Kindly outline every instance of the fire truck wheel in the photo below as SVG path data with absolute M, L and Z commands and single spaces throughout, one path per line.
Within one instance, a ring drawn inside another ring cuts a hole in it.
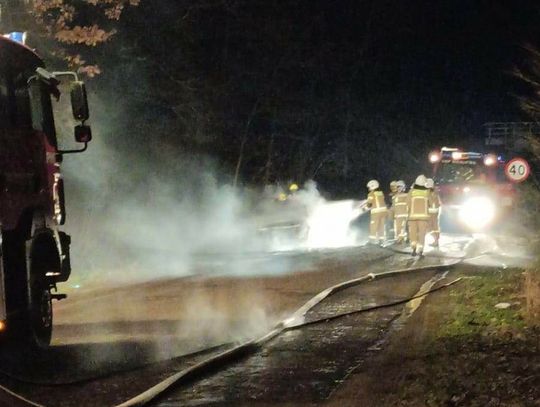
M 48 347 L 50 343 L 52 335 L 52 308 L 51 295 L 47 285 L 40 281 L 35 281 L 31 283 L 32 293 L 32 302 L 27 310 L 18 313 L 16 317 L 11 320 L 7 343 L 15 348 L 23 348 L 30 351 L 44 349 Z
M 31 291 L 32 303 L 30 304 L 29 317 L 29 326 L 31 333 L 31 345 L 34 345 L 39 348 L 44 348 L 49 346 L 51 340 L 53 320 L 52 301 L 49 286 L 43 278 L 35 278 L 31 285 Z

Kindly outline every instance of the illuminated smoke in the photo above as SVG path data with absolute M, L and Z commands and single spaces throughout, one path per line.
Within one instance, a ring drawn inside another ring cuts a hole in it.
M 286 202 L 274 206 L 267 212 L 274 215 L 267 216 L 267 225 L 271 225 L 270 219 L 281 218 L 283 222 L 261 228 L 269 238 L 268 246 L 271 251 L 283 251 L 349 247 L 359 244 L 360 238 L 360 232 L 352 227 L 352 222 L 361 215 L 360 202 L 352 200 L 328 201 L 320 194 L 314 181 L 308 181 L 299 192 L 290 197 Z
M 358 203 L 352 200 L 346 200 L 334 202 L 327 202 L 322 200 L 315 205 L 307 220 L 307 238 L 304 246 L 311 249 L 316 248 L 336 248 L 356 245 L 358 241 L 357 233 L 350 228 L 351 222 L 359 216 L 361 212 L 358 206 Z

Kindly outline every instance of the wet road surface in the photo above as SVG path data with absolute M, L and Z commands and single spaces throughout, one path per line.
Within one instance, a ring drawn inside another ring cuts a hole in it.
M 282 404 L 301 405 L 325 401 L 353 369 L 358 366 L 366 356 L 366 352 L 376 351 L 393 327 L 397 329 L 396 321 L 405 306 L 382 309 L 368 313 L 349 316 L 339 320 L 308 326 L 285 333 L 274 340 L 260 352 L 215 374 L 187 388 L 174 391 L 171 395 L 153 405 L 162 407 L 183 405 L 190 406 L 252 405 L 256 403 L 264 405 Z M 406 275 L 390 280 L 380 280 L 361 286 L 348 289 L 323 302 L 306 316 L 308 321 L 377 304 L 387 303 L 414 295 L 424 282 L 441 273 L 424 272 Z
M 294 267 L 279 275 L 247 276 L 203 276 L 165 279 L 127 286 L 93 288 L 80 290 L 69 299 L 57 305 L 53 347 L 38 355 L 16 355 L 3 350 L 0 354 L 1 369 L 6 373 L 46 385 L 34 386 L 0 374 L 1 383 L 33 400 L 48 406 L 107 406 L 122 402 L 172 374 L 208 357 L 209 353 L 180 357 L 207 347 L 254 337 L 261 334 L 295 310 L 315 294 L 336 283 L 371 273 L 430 264 L 440 264 L 445 259 L 427 257 L 419 261 L 378 247 L 361 247 L 346 249 L 284 254 Z M 354 367 L 361 363 L 365 354 L 387 336 L 404 307 L 394 307 L 370 313 L 352 316 L 324 324 L 314 325 L 283 334 L 255 355 L 187 388 L 180 388 L 156 405 L 251 405 L 256 401 L 262 405 L 286 402 L 301 404 L 325 400 Z M 307 317 L 312 318 L 403 298 L 415 294 L 421 285 L 437 273 L 423 272 L 374 282 L 339 293 L 313 310 Z M 283 256 L 269 254 L 258 256 L 252 267 L 261 267 L 262 263 L 283 262 Z M 67 386 L 52 386 L 67 382 L 75 382 Z
M 257 269 L 263 263 L 283 262 L 283 256 L 295 266 L 286 274 L 256 276 L 221 276 L 217 275 L 162 279 L 133 285 L 113 287 L 95 287 L 73 291 L 67 300 L 55 304 L 55 326 L 52 346 L 47 351 L 36 354 L 20 354 L 8 349 L 0 349 L 0 369 L 4 374 L 1 383 L 45 405 L 63 406 L 74 405 L 82 406 L 110 405 L 123 401 L 165 375 L 193 363 L 198 357 L 179 358 L 171 362 L 167 360 L 212 346 L 253 337 L 264 332 L 315 294 L 330 285 L 369 271 L 372 264 L 382 259 L 391 258 L 393 254 L 379 248 L 353 248 L 348 249 L 302 253 L 256 255 L 252 266 Z M 140 368 L 155 362 L 163 362 L 157 369 L 164 373 L 141 378 Z M 12 378 L 43 384 L 47 386 L 35 386 L 17 381 Z M 69 386 L 49 387 L 64 383 L 75 383 Z M 86 398 L 87 394 L 93 394 L 93 399 Z M 92 379 L 101 379 L 95 384 Z

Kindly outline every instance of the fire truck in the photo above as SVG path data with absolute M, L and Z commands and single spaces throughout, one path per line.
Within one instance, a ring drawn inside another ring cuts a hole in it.
M 50 344 L 53 318 L 52 300 L 61 300 L 66 296 L 57 292 L 57 283 L 66 282 L 70 275 L 70 236 L 58 229 L 65 221 L 64 186 L 60 168 L 64 154 L 83 152 L 91 138 L 91 129 L 85 123 L 89 117 L 85 85 L 71 72 L 51 73 L 45 69 L 43 60 L 31 49 L 24 45 L 22 32 L 0 37 L 0 257 L 0 330 L 2 341 L 43 348 Z M 72 111 L 75 121 L 79 123 L 75 128 L 75 140 L 80 148 L 65 150 L 59 149 L 56 136 L 53 108 L 54 99 L 60 99 L 60 90 L 64 85 L 69 86 Z
M 504 174 L 504 167 L 505 163 L 501 155 L 462 151 L 462 149 L 444 147 L 440 150 L 431 152 L 428 159 L 433 166 L 433 178 L 441 198 L 442 206 L 441 216 L 443 225 L 457 225 L 472 232 L 485 230 L 496 224 L 514 205 L 516 194 L 513 184 L 507 180 Z

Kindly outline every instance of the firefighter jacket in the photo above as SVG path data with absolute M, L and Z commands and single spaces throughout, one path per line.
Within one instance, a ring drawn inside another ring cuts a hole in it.
M 385 201 L 384 193 L 379 190 L 369 191 L 367 198 L 367 205 L 370 209 L 372 213 L 386 213 L 387 207 Z
M 408 198 L 408 194 L 404 192 L 393 194 L 392 199 L 392 207 L 394 215 L 394 218 L 406 218 L 408 215 L 408 208 L 407 204 Z
M 431 194 L 430 191 L 425 188 L 416 185 L 408 192 L 408 198 L 407 202 L 409 211 L 409 220 L 429 220 L 429 208 L 432 202 Z
M 428 210 L 430 214 L 439 214 L 440 210 L 441 203 L 440 202 L 440 198 L 438 192 L 434 190 L 430 191 L 431 198 L 431 202 Z

